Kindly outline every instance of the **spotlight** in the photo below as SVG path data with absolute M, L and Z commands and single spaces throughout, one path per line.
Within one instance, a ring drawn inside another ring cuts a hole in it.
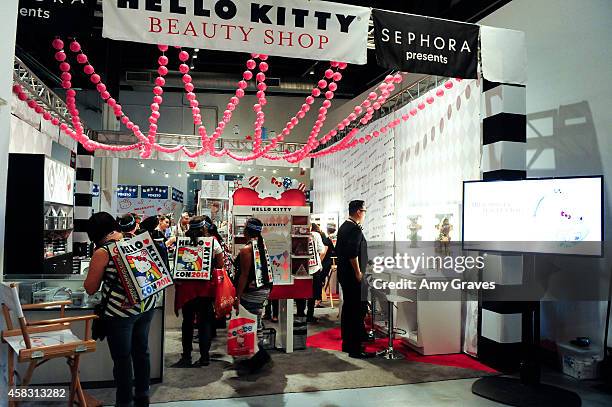
M 194 65 L 191 65 L 190 68 L 191 70 L 195 69 Z
M 199 48 L 195 48 L 194 50 L 195 52 L 199 52 L 200 49 Z
M 274 171 L 273 169 L 273 174 L 276 174 L 277 172 L 276 168 Z
M 153 167 L 150 172 L 152 173 L 150 174 L 155 174 L 155 170 Z
M 195 53 L 192 57 L 192 59 L 197 59 L 198 57 L 197 53 L 196 55 Z
M 247 168 L 247 171 L 250 172 L 252 170 L 249 166 L 249 168 Z
M 144 168 L 145 166 L 146 165 L 142 162 L 139 163 L 139 164 L 141 168 Z
M 169 178 L 169 174 L 167 172 L 164 174 L 165 178 Z
M 310 75 L 314 75 L 315 74 L 314 70 L 312 70 L 308 73 L 310 73 Z
M 265 172 L 268 170 L 265 168 L 264 167 L 262 171 Z
M 293 172 L 293 168 L 290 168 L 289 171 L 292 172 Z

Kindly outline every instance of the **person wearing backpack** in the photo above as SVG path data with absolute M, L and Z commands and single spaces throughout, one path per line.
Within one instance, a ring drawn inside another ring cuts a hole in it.
M 101 288 L 102 300 L 99 318 L 101 330 L 94 335 L 99 339 L 106 337 L 113 362 L 113 373 L 116 389 L 116 406 L 127 406 L 144 407 L 149 405 L 150 370 L 150 357 L 148 345 L 149 329 L 153 316 L 157 295 L 152 296 L 134 305 L 129 305 L 126 292 L 120 281 L 118 272 L 110 252 L 110 245 L 124 238 L 120 231 L 124 229 L 129 237 L 135 228 L 135 221 L 132 229 L 130 224 L 133 219 L 121 217 L 121 225 L 107 212 L 98 212 L 89 218 L 87 228 L 88 237 L 95 247 L 84 286 L 87 293 L 91 296 Z
M 271 290 L 273 282 L 272 271 L 269 267 L 269 262 L 264 240 L 262 236 L 263 224 L 259 219 L 249 218 L 246 222 L 243 235 L 248 239 L 247 243 L 240 251 L 234 262 L 236 293 L 234 305 L 237 315 L 240 304 L 249 312 L 257 316 L 257 328 L 258 352 L 240 366 L 249 373 L 256 373 L 271 362 L 271 357 L 263 347 L 262 339 L 263 337 L 262 310 Z M 254 254 L 255 246 L 259 252 L 258 263 Z

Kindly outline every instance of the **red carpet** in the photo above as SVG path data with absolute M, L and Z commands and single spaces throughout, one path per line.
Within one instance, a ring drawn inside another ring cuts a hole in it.
M 408 347 L 401 340 L 397 339 L 394 342 L 394 348 L 405 356 L 408 361 L 455 367 L 482 371 L 489 373 L 498 373 L 495 370 L 464 354 L 437 355 L 425 356 L 419 354 Z M 307 346 L 310 347 L 336 351 L 341 351 L 341 332 L 340 328 L 332 328 L 325 331 L 312 335 L 307 338 Z M 366 349 L 369 352 L 374 352 L 387 348 L 388 339 L 384 338 L 369 344 Z

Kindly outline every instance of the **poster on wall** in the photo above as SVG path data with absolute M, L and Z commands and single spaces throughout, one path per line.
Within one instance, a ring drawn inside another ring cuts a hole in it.
M 477 79 L 477 64 L 479 29 L 478 25 L 374 9 L 372 13 L 377 62 L 380 66 L 390 69 L 395 69 L 408 72 L 471 79 Z
M 68 205 L 72 205 L 74 192 L 73 188 L 75 180 L 75 170 L 66 165 L 50 159 L 44 159 L 44 171 L 45 175 L 44 186 L 44 201 L 49 202 Z
M 265 239 L 267 250 L 274 279 L 275 285 L 291 284 L 291 261 L 290 257 L 291 247 L 291 216 L 286 214 L 280 214 L 276 215 L 258 215 L 257 217 L 262 221 L 263 225 L 262 235 Z
M 121 278 L 123 282 L 127 282 L 127 285 L 133 287 L 126 291 L 135 293 L 136 297 L 134 302 L 140 302 L 163 290 L 173 284 L 170 273 L 158 251 L 148 232 L 126 240 L 115 242 L 115 246 L 122 264 L 118 269 L 120 274 L 125 273 Z
M 167 199 L 156 199 L 134 198 L 123 198 L 118 200 L 118 204 L 119 212 L 122 213 L 129 212 L 138 214 L 146 217 L 161 214 L 174 213 L 181 208 L 177 202 Z
M 229 181 L 211 180 L 202 180 L 201 187 L 201 193 L 200 198 L 225 199 L 229 199 Z
M 359 64 L 367 64 L 367 42 L 370 8 L 320 1 L 297 2 L 289 0 L 275 0 L 272 4 L 229 0 L 215 2 L 193 1 L 143 1 L 109 0 L 103 2 L 103 38 L 153 44 L 159 44 L 226 51 L 253 53 L 307 59 L 335 61 Z
M 190 238 L 178 238 L 175 258 L 174 273 L 174 279 L 210 280 L 212 270 L 213 258 L 213 237 L 199 238 L 197 246 L 192 246 Z

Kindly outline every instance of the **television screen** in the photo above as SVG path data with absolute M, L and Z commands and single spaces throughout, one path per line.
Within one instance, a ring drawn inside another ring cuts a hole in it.
M 463 248 L 473 250 L 601 256 L 603 235 L 603 180 L 601 176 L 585 177 L 532 179 L 509 181 L 482 181 L 464 182 L 463 197 Z

